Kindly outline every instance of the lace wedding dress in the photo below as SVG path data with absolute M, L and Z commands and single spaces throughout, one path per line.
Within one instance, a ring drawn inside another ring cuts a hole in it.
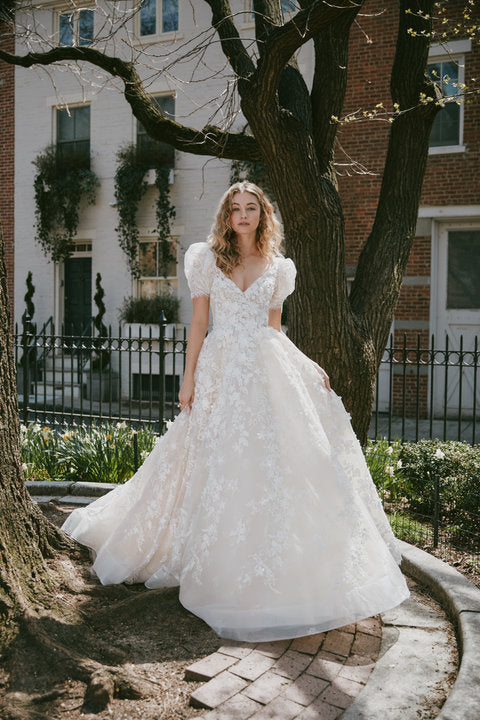
M 401 558 L 345 409 L 336 393 L 327 391 L 313 363 L 285 335 L 268 326 L 268 308 L 277 308 L 293 290 L 296 270 L 291 260 L 278 256 L 245 292 L 218 269 L 208 243 L 195 243 L 185 254 L 185 270 L 192 296 L 209 295 L 215 324 L 203 343 L 195 371 L 195 399 L 191 410 L 183 410 L 131 480 L 84 508 L 73 511 L 62 529 L 95 552 L 93 570 L 103 584 L 143 582 L 150 588 L 180 585 L 180 601 L 189 610 L 206 621 L 221 637 L 251 641 L 263 641 L 296 637 L 331 629 L 386 610 L 404 601 L 409 592 L 397 564 Z

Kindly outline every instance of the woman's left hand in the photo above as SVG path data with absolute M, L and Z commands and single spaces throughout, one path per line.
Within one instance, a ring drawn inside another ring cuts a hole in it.
M 320 375 L 322 379 L 327 390 L 330 392 L 332 389 L 330 385 L 329 377 L 327 374 L 316 362 L 312 361 L 315 367 L 315 368 Z

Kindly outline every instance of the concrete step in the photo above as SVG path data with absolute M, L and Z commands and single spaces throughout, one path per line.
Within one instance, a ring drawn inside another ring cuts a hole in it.
M 36 389 L 36 393 L 34 392 L 30 395 L 31 401 L 44 402 L 48 403 L 53 402 L 62 402 L 62 399 L 69 400 L 79 401 L 82 395 L 81 386 L 77 385 L 57 385 L 38 383 Z
M 50 353 L 45 360 L 45 367 L 47 371 L 53 370 L 55 366 L 55 373 L 61 373 L 63 366 L 64 372 L 71 371 L 76 371 L 78 367 L 79 361 L 78 356 L 64 355 L 62 358 L 62 355 L 57 355 L 56 354 L 54 358 Z
M 50 384 L 60 385 L 62 383 L 66 385 L 74 384 L 78 384 L 78 375 L 76 369 L 72 369 L 66 366 L 62 372 L 62 368 L 55 368 L 55 372 L 51 369 L 45 369 L 45 376 L 47 385 Z

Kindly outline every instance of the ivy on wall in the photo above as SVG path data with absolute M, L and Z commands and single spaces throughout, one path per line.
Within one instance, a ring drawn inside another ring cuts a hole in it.
M 169 175 L 173 162 L 173 147 L 163 145 L 143 150 L 136 145 L 130 144 L 121 149 L 117 154 L 118 164 L 115 176 L 115 198 L 120 221 L 116 228 L 121 248 L 126 254 L 129 267 L 133 277 L 139 277 L 140 271 L 138 257 L 139 233 L 136 220 L 139 204 L 148 187 L 145 176 L 150 169 L 155 169 L 155 186 L 158 192 L 156 203 L 156 226 L 154 230 L 158 235 L 159 243 L 159 271 L 163 278 L 167 276 L 169 264 L 176 259 L 170 239 L 171 231 L 171 222 L 175 218 L 176 212 L 170 198 Z
M 52 145 L 46 148 L 33 162 L 37 169 L 34 181 L 35 213 L 36 221 L 36 237 L 45 255 L 55 262 L 65 260 L 72 254 L 74 247 L 73 242 L 79 223 L 79 208 L 82 200 L 90 205 L 96 202 L 96 190 L 99 185 L 99 181 L 96 175 L 89 167 L 89 158 L 82 155 L 69 154 L 66 158 L 59 152 L 56 146 Z

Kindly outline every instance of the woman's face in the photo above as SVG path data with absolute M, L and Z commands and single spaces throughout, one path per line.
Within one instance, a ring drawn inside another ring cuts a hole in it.
M 257 198 L 254 194 L 247 192 L 236 192 L 232 199 L 230 218 L 230 223 L 234 232 L 238 235 L 255 233 L 260 221 L 261 210 L 259 202 Z

